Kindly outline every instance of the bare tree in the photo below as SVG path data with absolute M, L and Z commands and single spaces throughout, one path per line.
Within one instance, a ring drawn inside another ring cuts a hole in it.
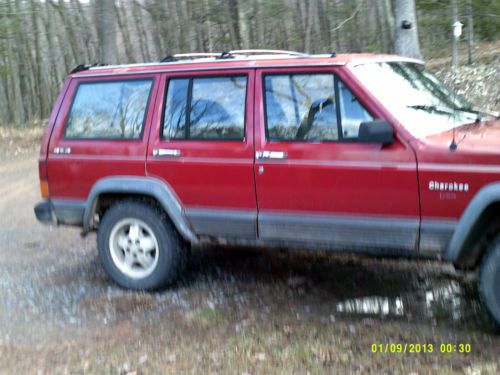
M 473 17 L 472 0 L 467 0 L 467 27 L 468 31 L 467 35 L 468 47 L 468 64 L 473 64 L 474 62 L 474 40 L 473 21 Z
M 452 66 L 455 67 L 458 65 L 458 41 L 454 34 L 454 31 L 452 26 L 451 30 L 451 36 L 452 58 Z M 457 1 L 455 0 L 450 0 L 451 11 L 452 19 L 452 25 L 453 27 L 458 21 L 458 10 Z
M 114 0 L 97 0 L 98 33 L 100 52 L 99 51 L 100 62 L 108 64 L 117 62 L 116 26 L 114 17 L 115 13 L 115 8 Z
M 394 4 L 395 22 L 396 29 L 395 30 L 395 36 L 394 49 L 397 54 L 422 59 L 418 37 L 418 30 L 415 6 L 415 0 L 395 0 Z

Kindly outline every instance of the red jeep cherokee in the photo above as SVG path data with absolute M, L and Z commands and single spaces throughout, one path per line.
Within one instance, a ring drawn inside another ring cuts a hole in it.
M 442 85 L 419 61 L 393 56 L 371 55 L 311 55 L 282 51 L 233 51 L 221 54 L 174 55 L 160 63 L 121 66 L 77 67 L 68 77 L 55 104 L 42 142 L 39 166 L 43 202 L 34 207 L 39 221 L 82 226 L 84 234 L 97 229 L 99 255 L 104 268 L 114 281 L 126 288 L 152 290 L 171 284 L 182 268 L 186 254 L 185 245 L 206 241 L 263 246 L 282 246 L 440 259 L 454 264 L 457 269 L 479 270 L 479 293 L 490 315 L 500 324 L 500 120 L 476 109 Z

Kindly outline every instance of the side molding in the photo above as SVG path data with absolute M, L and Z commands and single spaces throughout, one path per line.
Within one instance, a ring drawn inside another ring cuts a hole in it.
M 228 237 L 248 239 L 257 239 L 257 211 L 208 209 L 194 208 L 185 208 L 185 214 L 197 234 L 219 237 Z
M 500 202 L 500 183 L 493 183 L 485 186 L 481 189 L 477 193 L 464 211 L 457 225 L 445 255 L 445 259 L 457 265 L 464 265 L 468 263 L 470 257 L 478 256 L 474 252 L 474 246 L 467 246 L 468 240 L 473 233 L 473 229 L 481 215 L 489 205 L 496 202 Z
M 163 182 L 155 178 L 149 177 L 125 176 L 102 178 L 95 183 L 90 192 L 86 203 L 83 218 L 83 233 L 89 232 L 92 224 L 92 220 L 97 204 L 99 195 L 109 193 L 146 195 L 155 198 L 162 206 L 183 238 L 194 243 L 198 242 L 198 239 L 193 232 L 186 218 L 183 208 L 174 192 Z
M 333 249 L 367 249 L 371 248 L 382 249 L 395 249 L 411 253 L 416 253 L 419 224 L 419 218 L 393 218 L 366 216 L 362 217 L 349 215 L 300 214 L 261 212 L 258 219 L 259 238 L 263 240 L 274 240 L 299 241 L 307 245 L 314 246 L 318 244 L 323 244 Z

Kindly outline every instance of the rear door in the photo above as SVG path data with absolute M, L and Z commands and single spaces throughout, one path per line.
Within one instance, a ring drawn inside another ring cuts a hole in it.
M 256 107 L 256 182 L 259 213 L 259 237 L 268 240 L 291 240 L 316 243 L 337 248 L 395 249 L 409 251 L 416 249 L 419 220 L 418 186 L 414 153 L 404 141 L 397 137 L 393 145 L 383 147 L 379 144 L 365 144 L 357 141 L 358 130 L 361 122 L 383 117 L 382 113 L 369 101 L 341 68 L 328 67 L 324 68 L 262 69 L 256 72 L 256 101 L 261 104 Z
M 220 237 L 255 238 L 257 216 L 253 165 L 254 161 L 253 128 L 254 70 L 235 70 L 209 71 L 192 73 L 169 73 L 162 76 L 160 89 L 164 96 L 157 102 L 147 160 L 147 175 L 159 178 L 166 182 L 177 196 L 197 234 Z

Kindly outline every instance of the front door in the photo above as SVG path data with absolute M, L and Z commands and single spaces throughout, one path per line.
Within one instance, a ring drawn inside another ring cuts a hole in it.
M 255 165 L 257 198 L 259 212 L 258 221 L 259 237 L 268 240 L 291 240 L 330 247 L 352 249 L 380 249 L 412 251 L 416 249 L 419 226 L 419 203 L 415 156 L 409 146 L 396 135 L 396 142 L 389 146 L 357 142 L 358 130 L 361 122 L 383 117 L 382 113 L 369 103 L 356 87 L 343 67 L 276 69 L 258 69 L 256 77 L 256 119 L 256 161 Z
M 147 159 L 147 175 L 161 179 L 171 188 L 183 207 L 186 215 L 197 234 L 217 237 L 256 238 L 256 224 L 257 216 L 253 164 L 254 160 L 253 137 L 253 111 L 246 108 L 253 109 L 254 77 L 253 70 L 241 70 L 167 73 L 162 77 L 160 91 L 165 93 L 162 99 L 157 101 Z

